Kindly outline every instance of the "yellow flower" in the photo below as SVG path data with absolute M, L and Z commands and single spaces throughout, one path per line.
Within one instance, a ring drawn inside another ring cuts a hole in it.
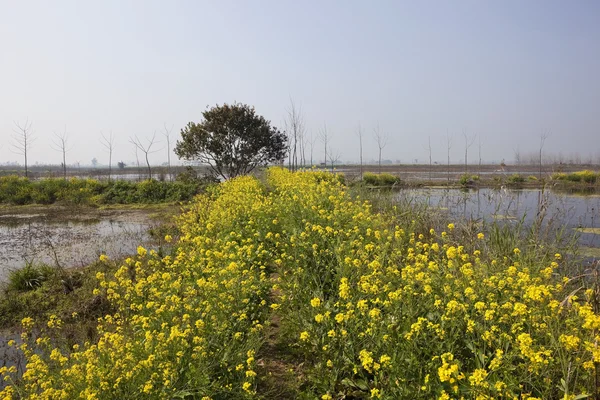
M 451 224 L 447 224 L 449 225 L 447 226 L 450 231 L 453 231 L 451 230 L 455 229 L 455 225 L 453 223 L 449 223 Z
M 137 254 L 142 257 L 143 257 L 147 254 L 147 250 L 143 247 L 142 246 L 138 246 L 137 250 Z
M 478 233 L 477 236 L 477 238 L 481 240 L 485 238 L 485 237 L 484 233 Z
M 321 302 L 320 298 L 316 297 L 312 299 L 311 299 L 310 303 L 313 308 L 316 308 L 320 306 Z
M 101 254 L 99 258 L 99 261 L 102 262 L 106 262 L 110 259 L 105 255 L 107 254 Z
M 571 335 L 567 335 L 563 334 L 559 336 L 559 342 L 568 350 L 574 350 L 578 348 L 580 341 L 579 337 L 578 337 Z
M 485 381 L 487 377 L 488 373 L 485 369 L 476 369 L 473 373 L 469 378 L 469 381 L 472 386 L 486 387 L 489 385 Z
M 453 246 L 451 246 L 447 249 L 446 254 L 448 259 L 455 259 L 458 253 L 456 248 Z
M 306 331 L 304 331 L 300 333 L 300 340 L 305 341 L 306 341 L 310 338 L 310 334 Z

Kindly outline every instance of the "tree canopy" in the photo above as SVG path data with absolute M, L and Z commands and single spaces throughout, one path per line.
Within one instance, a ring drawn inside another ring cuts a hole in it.
M 215 174 L 226 179 L 249 173 L 258 166 L 284 159 L 287 151 L 286 136 L 263 117 L 256 114 L 254 107 L 239 103 L 234 103 L 210 108 L 203 112 L 203 121 L 198 123 L 190 122 L 181 131 L 181 140 L 177 141 L 174 151 L 179 158 L 199 161 L 208 165 Z

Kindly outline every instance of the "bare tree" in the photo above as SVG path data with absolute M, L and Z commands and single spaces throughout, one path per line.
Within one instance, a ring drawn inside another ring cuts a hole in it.
M 482 159 L 482 144 L 481 135 L 478 135 L 478 147 L 479 163 L 478 174 L 481 175 Z
M 314 147 L 316 140 L 317 139 L 313 137 L 313 135 L 312 130 L 308 141 L 310 148 L 310 165 L 312 168 L 313 164 L 313 159 Z
M 305 129 L 303 129 L 300 136 L 300 143 L 299 141 L 300 148 L 300 166 L 305 168 L 306 164 L 306 148 L 307 140 L 306 133 Z
M 514 156 L 514 160 L 516 165 L 520 165 L 521 163 L 521 153 L 518 147 L 513 147 Z
M 329 157 L 331 165 L 331 171 L 333 174 L 334 170 L 334 164 L 338 163 L 341 157 L 339 151 L 334 151 L 334 150 L 330 148 L 329 151 Z
M 135 146 L 136 150 L 136 158 L 138 149 L 144 153 L 147 166 L 148 170 L 148 179 L 152 179 L 151 168 L 149 161 L 149 154 L 157 152 L 158 150 L 151 151 L 152 146 L 156 143 L 155 140 L 156 133 L 154 133 L 151 139 L 147 139 L 144 145 L 141 140 L 136 136 L 130 138 L 130 142 Z M 139 166 L 139 160 L 138 162 L 138 168 Z
M 447 142 L 447 179 L 449 183 L 450 181 L 450 152 L 452 145 L 452 138 L 449 134 L 448 131 L 446 136 Z
M 286 132 L 290 141 L 291 163 L 291 169 L 295 171 L 298 167 L 298 150 L 300 150 L 300 159 L 301 163 L 304 163 L 303 157 L 304 147 L 304 130 L 305 132 L 304 120 L 301 109 L 296 107 L 294 102 L 290 97 L 290 106 L 287 111 L 287 118 L 285 122 Z
M 11 144 L 12 151 L 24 157 L 25 177 L 28 177 L 28 153 L 31 147 L 36 139 L 34 136 L 32 128 L 32 122 L 27 117 L 24 125 L 14 120 L 15 128 L 13 128 L 14 133 Z
M 324 163 L 325 167 L 327 166 L 328 146 L 328 144 L 330 140 L 330 136 L 327 130 L 327 127 L 325 123 L 323 128 L 320 132 L 320 138 L 324 145 Z
M 101 133 L 101 137 L 100 141 L 101 143 L 106 149 L 109 153 L 109 172 L 108 176 L 109 182 L 111 178 L 112 164 L 112 156 L 114 145 L 114 138 L 111 130 L 108 137 Z
M 546 140 L 549 136 L 549 133 L 542 133 L 540 137 L 539 157 L 539 178 L 541 181 L 542 177 L 542 154 L 544 145 Z
M 51 147 L 56 151 L 62 153 L 63 160 L 62 164 L 63 170 L 63 177 L 66 181 L 67 172 L 66 165 L 66 157 L 68 141 L 68 135 L 66 131 L 66 126 L 63 134 L 54 133 L 54 137 L 52 141 Z
M 164 131 L 163 136 L 165 136 L 167 144 L 167 159 L 168 167 L 169 181 L 173 180 L 172 179 L 171 169 L 170 152 L 171 152 L 170 147 L 170 135 L 173 129 L 174 125 L 172 125 L 171 129 L 168 129 L 165 122 L 164 127 Z
M 429 166 L 428 177 L 430 182 L 431 182 L 432 176 L 432 154 L 431 139 L 429 135 L 428 140 L 428 146 L 424 148 L 427 150 L 428 150 L 429 156 Z
M 286 134 L 286 146 L 288 153 L 288 169 L 292 171 L 292 155 L 293 151 L 292 142 L 292 136 L 289 131 L 287 124 L 287 120 L 285 123 L 284 121 L 284 131 Z
M 137 169 L 138 181 L 142 180 L 141 179 L 140 168 L 139 156 L 138 151 L 138 147 L 136 146 L 133 148 L 135 149 L 136 165 Z
M 363 148 L 362 144 L 363 132 L 360 122 L 358 126 L 356 134 L 357 134 L 359 141 L 359 147 L 360 167 L 360 178 L 362 181 L 363 177 Z
M 379 125 L 377 125 L 377 126 L 374 130 L 374 137 L 377 143 L 379 151 L 379 157 L 378 161 L 379 167 L 379 172 L 381 175 L 382 159 L 382 152 L 383 148 L 387 145 L 387 142 L 388 138 L 386 134 L 381 133 Z
M 476 136 L 474 135 L 470 137 L 469 138 L 465 132 L 463 132 L 463 134 L 465 142 L 465 173 L 468 173 L 468 150 L 473 144 L 475 140 Z

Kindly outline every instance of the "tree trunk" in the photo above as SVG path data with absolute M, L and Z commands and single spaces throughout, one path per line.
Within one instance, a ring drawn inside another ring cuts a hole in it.
M 151 170 L 151 169 L 148 158 L 148 153 L 146 153 L 146 158 L 145 156 L 146 160 L 148 169 L 148 179 L 150 180 L 152 179 Z

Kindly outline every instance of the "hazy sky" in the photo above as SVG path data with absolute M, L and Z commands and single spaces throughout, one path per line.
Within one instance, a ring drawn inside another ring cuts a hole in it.
M 309 132 L 316 136 L 326 122 L 333 146 L 345 160 L 358 160 L 358 143 L 355 133 L 359 121 L 365 130 L 365 159 L 377 157 L 371 130 L 378 124 L 390 138 L 382 157 L 402 161 L 427 159 L 426 140 L 431 135 L 434 160 L 446 160 L 446 133 L 453 135 L 452 160 L 458 162 L 464 157 L 463 133 L 481 135 L 483 159 L 513 161 L 513 147 L 525 152 L 536 150 L 542 132 L 550 132 L 546 151 L 600 155 L 600 1 L 361 1 L 93 1 L 30 1 L 0 0 L 0 162 L 21 160 L 9 147 L 15 121 L 32 120 L 36 138 L 29 161 L 60 163 L 60 154 L 49 147 L 53 133 L 67 130 L 72 146 L 66 161 L 89 164 L 93 157 L 106 164 L 109 158 L 99 143 L 100 133 L 112 131 L 118 138 L 113 161 L 134 159 L 130 136 L 149 137 L 157 130 L 160 148 L 167 146 L 160 133 L 164 123 L 173 127 L 174 138 L 188 121 L 199 121 L 207 105 L 237 101 L 250 104 L 276 126 L 281 126 L 291 97 L 302 107 Z M 151 156 L 153 164 L 166 161 L 166 149 Z M 316 142 L 314 159 L 322 159 L 322 144 Z M 474 160 L 477 144 L 470 149 Z

